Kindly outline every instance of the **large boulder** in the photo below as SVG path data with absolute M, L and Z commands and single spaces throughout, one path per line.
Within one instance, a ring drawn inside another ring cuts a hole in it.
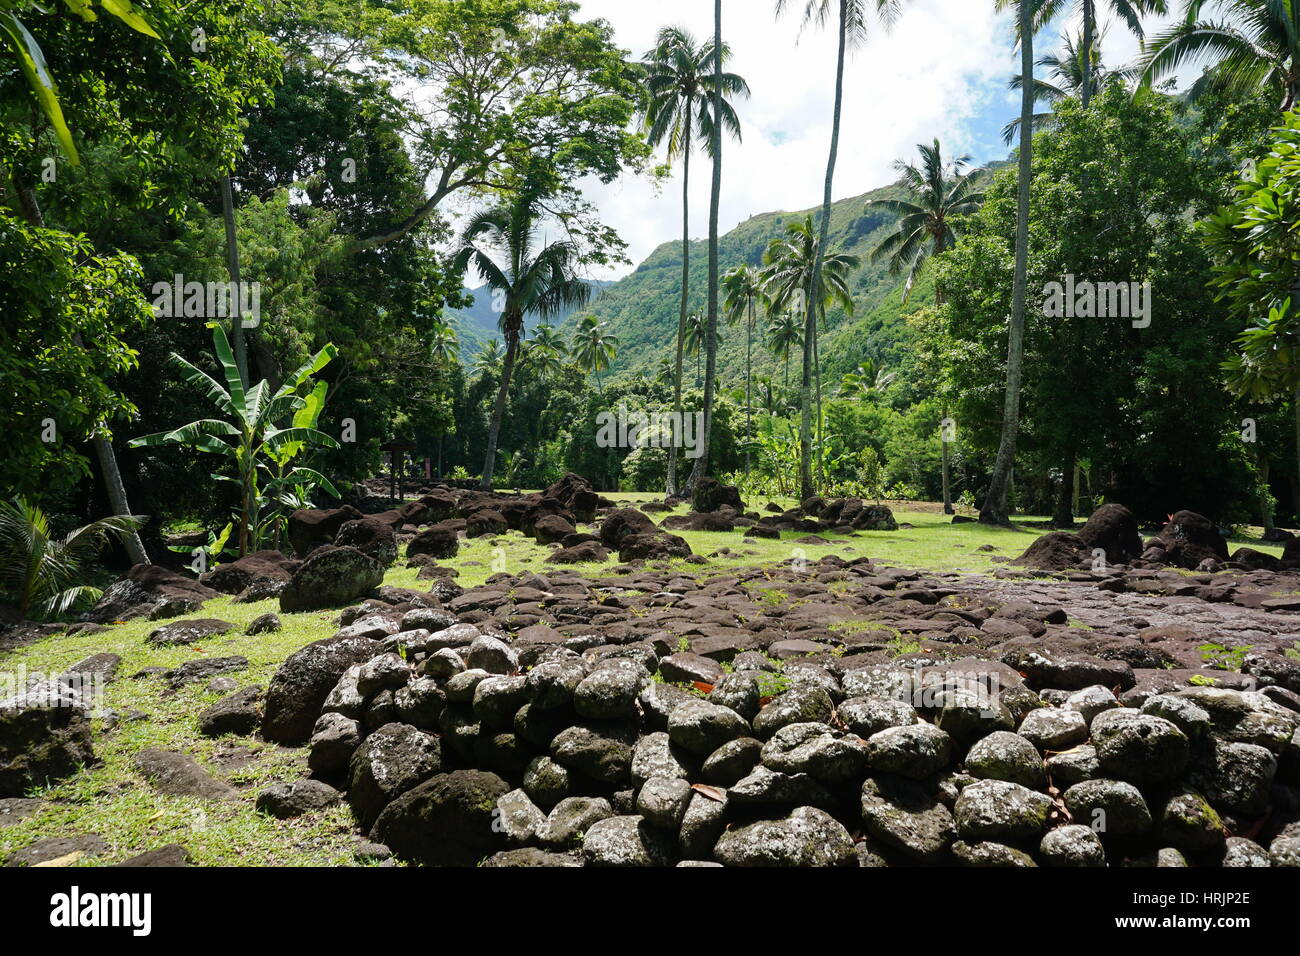
M 466 536 L 472 538 L 493 536 L 503 534 L 509 529 L 509 524 L 506 518 L 500 511 L 493 509 L 484 509 L 471 514 L 466 521 Z
M 375 822 L 384 808 L 395 799 L 441 771 L 442 762 L 439 738 L 406 724 L 391 723 L 381 727 L 366 738 L 351 758 L 348 798 L 362 826 L 367 829 Z
M 385 568 L 389 567 L 396 559 L 398 551 L 396 536 L 393 527 L 376 517 L 369 517 L 344 523 L 335 538 L 334 544 L 339 547 L 352 547 L 376 561 Z
M 1103 505 L 1095 511 L 1077 534 L 1089 551 L 1100 549 L 1105 551 L 1108 563 L 1126 563 L 1141 556 L 1143 550 L 1136 517 L 1123 505 L 1112 503 Z
M 295 747 L 307 742 L 326 699 L 350 667 L 367 661 L 377 653 L 379 646 L 377 641 L 361 637 L 336 637 L 310 644 L 291 655 L 278 669 L 272 679 L 267 694 L 262 730 L 265 740 Z
M 401 859 L 430 866 L 473 867 L 487 857 L 506 848 L 506 836 L 502 828 L 495 825 L 499 800 L 512 790 L 497 774 L 475 770 L 458 770 L 434 776 L 389 804 L 379 817 L 372 831 L 372 839 L 389 847 Z
M 459 540 L 456 530 L 444 524 L 436 524 L 424 530 L 407 544 L 407 557 L 411 558 L 421 555 L 427 555 L 436 559 L 446 559 L 455 557 L 459 548 Z
M 134 566 L 121 578 L 108 587 L 87 616 L 91 622 L 105 624 L 150 615 L 161 606 L 170 605 L 176 607 L 180 613 L 189 613 L 199 608 L 203 602 L 218 597 L 218 592 L 194 580 L 161 566 L 140 564 Z
M 302 612 L 344 606 L 382 584 L 384 576 L 384 565 L 354 548 L 328 546 L 316 550 L 294 572 L 289 583 L 280 594 L 280 607 L 282 612 Z
M 26 792 L 75 773 L 82 766 L 94 763 L 90 723 L 82 698 L 66 684 L 43 681 L 14 696 L 0 701 L 0 798 L 22 797 Z
M 605 548 L 619 551 L 624 540 L 635 535 L 654 535 L 658 530 L 652 519 L 636 509 L 625 508 L 616 510 L 606 516 L 600 525 L 600 539 Z
M 1174 514 L 1157 536 L 1165 553 L 1164 562 L 1188 569 L 1196 569 L 1204 560 L 1227 561 L 1229 556 L 1227 543 L 1217 526 L 1207 518 L 1195 512 L 1184 510 Z
M 692 501 L 693 511 L 700 513 L 711 513 L 720 510 L 725 504 L 739 514 L 745 511 L 744 504 L 737 487 L 725 485 L 713 478 L 703 477 L 694 489 Z
M 288 520 L 287 534 L 296 554 L 300 557 L 306 557 L 312 550 L 323 545 L 332 544 L 337 533 L 344 523 L 364 517 L 360 511 L 349 505 L 336 509 L 301 509 L 292 513 Z
M 587 480 L 573 473 L 569 473 L 545 490 L 544 497 L 557 500 L 568 510 L 572 512 L 579 522 L 588 523 L 594 520 L 596 512 L 601 505 L 601 500 Z
M 237 595 L 255 585 L 287 584 L 300 562 L 274 550 L 257 552 L 224 564 L 201 576 L 199 580 L 204 585 L 224 594 Z
M 1043 570 L 1062 570 L 1073 569 L 1090 559 L 1092 551 L 1079 535 L 1063 532 L 1053 532 L 1037 538 L 1021 556 L 1009 563 L 1014 565 Z
M 638 534 L 625 537 L 619 546 L 619 559 L 624 563 L 636 560 L 664 560 L 688 557 L 694 553 L 685 538 L 661 532 L 656 534 Z

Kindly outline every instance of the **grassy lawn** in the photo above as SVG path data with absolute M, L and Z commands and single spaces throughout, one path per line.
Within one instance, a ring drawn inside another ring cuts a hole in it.
M 35 795 L 46 801 L 39 813 L 0 830 L 0 863 L 14 851 L 44 837 L 96 833 L 110 843 L 110 853 L 81 859 L 75 865 L 104 865 L 174 842 L 187 847 L 196 863 L 207 865 L 350 865 L 356 840 L 350 810 L 343 806 L 290 821 L 276 821 L 254 812 L 252 799 L 265 785 L 305 775 L 306 750 L 287 749 L 246 738 L 206 739 L 196 732 L 199 712 L 223 695 L 206 691 L 206 680 L 164 697 L 165 683 L 157 676 L 131 678 L 148 667 L 173 667 L 197 656 L 245 656 L 250 666 L 233 675 L 240 685 L 267 684 L 278 665 L 299 647 L 334 634 L 337 612 L 282 615 L 282 632 L 248 638 L 241 631 L 256 616 L 279 608 L 274 600 L 248 605 L 223 598 L 209 603 L 198 616 L 222 618 L 238 625 L 238 631 L 198 648 L 152 649 L 143 640 L 159 624 L 138 619 L 97 635 L 51 637 L 0 656 L 0 671 L 57 674 L 93 653 L 114 652 L 123 658 L 118 678 L 106 687 L 102 705 L 122 717 L 138 710 L 149 719 L 95 722 L 94 747 L 102 763 Z M 745 539 L 738 533 L 682 532 L 695 552 L 710 559 L 706 566 L 673 561 L 672 566 L 693 577 L 735 568 L 803 560 L 814 562 L 828 553 L 850 558 L 868 556 L 885 564 L 978 572 L 998 566 L 991 558 L 1018 556 L 1042 531 L 1036 528 L 993 528 L 973 523 L 956 525 L 935 509 L 895 507 L 898 522 L 915 526 L 894 532 L 863 532 L 853 537 L 826 536 L 829 544 L 801 544 L 804 533 L 786 533 L 781 540 Z M 131 764 L 135 753 L 151 747 L 185 752 L 244 792 L 242 800 L 220 803 L 164 796 L 143 783 Z M 557 567 L 544 561 L 552 552 L 514 531 L 500 537 L 465 541 L 454 563 L 461 586 L 474 587 L 495 573 L 547 572 Z M 386 576 L 387 584 L 428 589 L 401 561 Z M 603 564 L 574 566 L 582 574 L 604 577 L 618 564 L 613 560 Z M 1252 536 L 1233 542 L 1280 555 L 1281 547 L 1262 545 Z M 641 503 L 658 497 L 651 494 L 613 495 L 616 502 Z M 995 547 L 994 553 L 977 551 L 983 544 Z

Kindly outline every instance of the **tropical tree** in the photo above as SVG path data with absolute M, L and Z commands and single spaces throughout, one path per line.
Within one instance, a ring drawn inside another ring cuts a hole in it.
M 707 328 L 707 319 L 705 315 L 696 311 L 688 316 L 684 344 L 684 352 L 694 358 L 697 366 L 695 384 L 697 388 L 701 385 L 701 360 Z
M 884 27 L 890 26 L 901 9 L 903 0 L 804 0 L 803 27 L 813 22 L 823 26 L 834 17 L 838 33 L 838 44 L 831 145 L 825 174 L 823 202 L 816 248 L 824 251 L 828 243 L 834 176 L 837 161 L 843 105 L 845 63 L 848 50 L 865 42 L 868 32 L 871 7 Z M 800 459 L 800 484 L 802 498 L 813 496 L 811 419 L 812 411 L 811 391 L 815 364 L 818 311 L 810 297 L 805 303 L 805 328 L 803 342 L 803 365 L 801 385 Z M 811 288 L 821 288 L 823 265 L 819 257 L 813 263 Z M 792 4 L 793 0 L 776 0 L 776 12 L 779 17 Z
M 789 365 L 792 353 L 796 350 L 802 348 L 803 336 L 803 323 L 802 316 L 789 311 L 779 312 L 774 310 L 770 316 L 766 340 L 768 350 L 777 358 L 783 362 L 784 370 L 784 386 L 789 386 Z
M 996 0 L 999 11 L 1014 7 L 1017 14 L 1017 36 L 1021 51 L 1022 93 L 1018 179 L 1017 221 L 1011 315 L 1008 328 L 1008 357 L 1001 437 L 988 492 L 979 518 L 984 523 L 1004 524 L 1009 522 L 1007 502 L 1019 431 L 1020 411 L 1020 390 L 1023 371 L 1023 363 L 1029 243 L 1029 206 L 1032 171 L 1033 116 L 1035 103 L 1033 44 L 1036 12 L 1045 0 Z
M 560 374 L 564 367 L 565 360 L 568 356 L 568 346 L 549 322 L 542 322 L 534 329 L 532 338 L 525 343 L 524 360 L 541 378 L 548 378 Z
M 817 339 L 828 306 L 837 302 L 850 316 L 855 308 L 848 280 L 861 261 L 855 256 L 841 253 L 825 254 L 811 216 L 788 224 L 785 236 L 772 241 L 764 254 L 766 280 L 764 286 L 775 311 L 805 312 L 814 319 L 803 326 L 802 343 L 805 369 L 800 391 L 801 426 L 808 426 L 808 433 L 800 432 L 800 490 L 805 499 L 812 488 L 812 443 L 811 426 L 815 406 L 819 433 L 821 425 L 821 394 L 820 361 Z M 811 385 L 815 372 L 816 402 Z M 809 461 L 803 461 L 806 450 Z
M 500 340 L 492 339 L 484 343 L 476 354 L 471 369 L 472 373 L 481 377 L 494 377 L 500 374 L 504 357 Z
M 1046 69 L 1050 79 L 1036 78 L 1034 82 L 1036 101 L 1055 106 L 1069 97 L 1082 97 L 1086 77 L 1090 71 L 1091 79 L 1087 85 L 1091 94 L 1114 84 L 1127 85 L 1140 77 L 1140 70 L 1133 68 L 1109 69 L 1103 64 L 1100 47 L 1104 34 L 1093 38 L 1094 50 L 1091 56 L 1086 55 L 1082 37 L 1065 35 L 1063 39 L 1065 47 L 1060 51 L 1044 55 L 1038 59 L 1037 66 Z M 1003 127 L 1003 141 L 1009 146 L 1018 138 L 1020 122 L 1018 116 Z M 1051 111 L 1034 114 L 1033 131 L 1038 132 L 1051 127 L 1055 114 Z M 1023 76 L 1017 73 L 1009 81 L 1010 90 L 1021 90 Z
M 691 157 L 696 140 L 701 140 L 711 156 L 724 128 L 739 140 L 741 126 L 730 99 L 749 97 L 749 85 L 737 74 L 721 71 L 731 52 L 725 44 L 699 43 L 685 28 L 674 26 L 661 29 L 654 49 L 644 58 L 645 82 L 648 99 L 644 117 L 644 128 L 651 145 L 665 145 L 668 161 L 682 160 L 682 278 L 676 348 L 676 373 L 674 387 L 674 413 L 681 414 L 682 371 L 689 300 L 690 242 L 689 190 Z M 669 496 L 676 495 L 676 447 L 670 445 L 666 492 Z
M 111 516 L 78 528 L 62 538 L 54 536 L 45 512 L 21 496 L 9 501 L 0 501 L 0 593 L 13 604 L 24 618 L 37 614 L 46 617 L 66 614 L 80 605 L 97 600 L 102 592 L 98 589 L 82 583 L 85 565 L 94 558 L 112 537 L 124 539 L 144 524 L 145 518 L 134 516 Z
M 753 336 L 758 307 L 767 307 L 768 301 L 764 289 L 764 279 L 761 272 L 748 264 L 743 264 L 725 273 L 721 281 L 725 296 L 724 307 L 728 323 L 733 326 L 743 319 L 746 324 L 746 345 L 745 394 L 746 424 L 745 471 L 747 477 L 750 472 L 750 446 L 752 439 L 752 364 Z
M 1078 71 L 1078 88 L 1081 104 L 1084 109 L 1088 109 L 1093 94 L 1100 88 L 1106 77 L 1100 62 L 1100 42 L 1097 19 L 1097 6 L 1108 7 L 1112 14 L 1126 25 L 1139 40 L 1145 39 L 1141 17 L 1150 14 L 1164 14 L 1167 10 L 1166 0 L 1039 0 L 1039 8 L 1036 17 L 1036 26 L 1040 29 L 1068 8 L 1073 8 L 1082 19 L 1082 35 L 1076 50 L 1074 69 Z
M 435 364 L 446 366 L 456 361 L 459 353 L 459 343 L 457 335 L 451 325 L 441 318 L 436 318 L 433 322 L 429 341 L 430 355 Z
M 1239 94 L 1266 85 L 1277 88 L 1282 111 L 1291 110 L 1300 94 L 1300 6 L 1291 0 L 1187 0 L 1181 20 L 1152 40 L 1141 60 L 1143 83 L 1151 83 L 1191 62 L 1206 61 L 1213 67 L 1194 84 L 1190 92 L 1194 99 L 1212 85 Z M 1226 18 L 1218 21 L 1202 18 L 1206 8 L 1214 8 Z
M 939 139 L 935 139 L 932 145 L 919 144 L 921 165 L 898 160 L 894 167 L 901 175 L 900 184 L 907 194 L 905 199 L 887 199 L 868 202 L 867 209 L 882 209 L 899 215 L 898 227 L 878 244 L 871 255 L 873 261 L 888 259 L 890 271 L 896 275 L 906 271 L 908 276 L 904 291 L 904 303 L 908 298 L 919 274 L 929 260 L 950 248 L 965 231 L 964 218 L 977 211 L 985 198 L 975 185 L 983 170 L 967 171 L 969 156 L 960 156 L 945 164 Z M 949 443 L 944 440 L 942 448 L 942 482 L 945 514 L 954 512 L 951 496 Z M 936 304 L 944 305 L 942 289 L 936 288 Z
M 575 274 L 580 252 L 573 241 L 559 239 L 534 252 L 533 245 L 543 197 L 537 186 L 530 183 L 504 204 L 478 212 L 464 229 L 461 248 L 453 260 L 457 273 L 473 268 L 502 303 L 499 324 L 506 343 L 499 388 L 490 423 L 480 486 L 490 491 L 497 454 L 497 446 L 513 373 L 518 359 L 525 315 L 536 313 L 546 320 L 566 310 L 583 307 L 590 297 L 590 286 Z
M 139 437 L 130 442 L 128 447 L 156 447 L 176 444 L 230 459 L 234 474 L 213 473 L 214 480 L 236 483 L 239 489 L 238 550 L 240 557 L 258 549 L 265 529 L 259 522 L 261 509 L 270 501 L 304 487 L 321 487 L 336 497 L 338 492 L 325 476 L 312 468 L 291 465 L 294 458 L 308 447 L 339 448 L 337 440 L 313 427 L 325 402 L 326 382 L 318 383 L 303 395 L 312 378 L 338 354 L 332 343 L 324 347 L 274 391 L 265 379 L 246 390 L 223 326 L 213 324 L 214 351 L 224 374 L 225 386 L 182 357 L 173 353 L 172 360 L 187 381 L 200 387 L 225 419 L 201 419 L 173 430 Z M 286 428 L 276 424 L 287 419 L 293 422 Z M 264 474 L 268 480 L 262 488 L 260 479 Z
M 702 453 L 696 458 L 689 480 L 689 487 L 693 490 L 707 474 L 711 461 L 711 441 L 716 383 L 716 366 L 720 309 L 720 270 L 719 223 L 721 199 L 722 139 L 720 124 L 714 124 L 711 142 L 712 175 L 708 245 L 708 278 L 706 342 L 703 405 Z M 714 87 L 711 99 L 711 106 L 716 116 L 722 111 L 722 68 L 721 59 L 714 57 Z M 722 0 L 714 0 L 715 49 L 722 49 Z
M 582 318 L 574 335 L 572 352 L 580 367 L 596 376 L 599 390 L 604 391 L 600 383 L 600 373 L 608 370 L 617 355 L 618 338 L 608 331 L 609 324 L 598 320 L 595 316 L 587 315 Z
M 840 398 L 859 400 L 871 395 L 882 394 L 897 378 L 897 373 L 888 372 L 873 360 L 869 360 L 843 376 L 839 390 Z

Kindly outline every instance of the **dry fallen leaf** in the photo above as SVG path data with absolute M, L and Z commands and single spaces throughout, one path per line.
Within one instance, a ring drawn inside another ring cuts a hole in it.
M 716 802 L 725 802 L 725 791 L 720 788 L 708 785 L 696 783 L 691 785 L 691 789 Z
M 65 867 L 73 865 L 86 854 L 79 850 L 51 860 L 33 864 L 34 867 Z

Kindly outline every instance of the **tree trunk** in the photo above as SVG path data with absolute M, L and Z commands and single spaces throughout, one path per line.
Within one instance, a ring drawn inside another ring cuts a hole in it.
M 691 493 L 711 468 L 710 445 L 715 392 L 720 289 L 719 228 L 722 173 L 722 124 L 719 119 L 714 124 L 712 135 L 712 180 L 709 231 L 709 246 L 708 307 L 705 332 L 705 371 L 704 376 L 702 453 L 695 461 L 690 480 Z M 722 0 L 715 0 L 714 7 L 715 24 L 714 47 L 718 53 L 714 58 L 713 112 L 715 117 L 721 117 L 722 56 Z
M 97 426 L 92 433 L 91 439 L 101 470 L 108 499 L 116 516 L 132 516 L 120 470 L 113 447 L 102 426 Z M 45 228 L 44 218 L 34 191 L 18 179 L 15 171 L 12 176 L 20 204 L 31 224 L 39 228 Z M 130 531 L 121 538 L 132 564 L 150 564 L 151 562 L 138 531 Z M 78 347 L 85 347 L 78 332 L 73 338 Z
M 499 435 L 507 400 L 509 387 L 517 357 L 519 346 L 519 326 L 522 321 L 522 316 L 516 318 L 512 316 L 507 323 L 507 349 L 503 364 L 502 377 L 490 425 L 480 489 L 484 491 L 491 491 Z
M 688 101 L 686 114 L 684 148 L 682 209 L 683 223 L 682 254 L 682 284 L 678 327 L 677 332 L 674 386 L 674 421 L 680 423 L 682 415 L 682 387 L 685 337 L 689 295 L 689 264 L 690 260 L 689 235 L 689 185 L 690 171 L 692 107 Z M 677 494 L 678 434 L 669 442 L 666 487 L 666 497 L 672 497 Z
M 246 389 L 249 383 L 248 366 L 248 354 L 243 323 L 243 316 L 239 309 L 242 302 L 239 254 L 234 214 L 232 187 L 230 175 L 222 176 L 221 186 L 227 249 L 227 262 L 232 288 L 232 301 L 234 312 L 231 322 L 231 345 L 242 384 Z
M 1077 465 L 1076 451 L 1072 447 L 1066 454 L 1062 467 L 1062 475 L 1052 522 L 1053 526 L 1060 528 L 1072 528 L 1074 524 L 1074 517 L 1075 477 Z
M 1092 95 L 1093 69 L 1093 45 L 1096 27 L 1096 17 L 1094 0 L 1083 0 L 1083 70 L 1081 92 L 1081 106 L 1086 111 L 1089 107 Z
M 754 304 L 751 298 L 748 310 L 747 325 L 746 360 L 746 429 L 745 452 L 745 477 L 749 479 L 752 438 L 752 349 L 754 314 Z
M 1269 486 L 1270 460 L 1266 454 L 1260 453 L 1259 458 L 1260 482 L 1261 487 L 1260 502 L 1260 515 L 1262 527 L 1267 531 L 1274 528 L 1273 508 L 1270 502 L 1271 494 Z
M 1021 115 L 1017 226 L 1012 311 L 1009 325 L 1007 379 L 1001 439 L 988 494 L 980 515 L 982 523 L 1009 524 L 1007 500 L 1018 437 L 1027 285 L 1030 184 L 1032 173 L 1032 121 L 1034 106 L 1033 79 L 1033 18 L 1029 0 L 1020 0 L 1019 10 L 1023 89 Z
M 821 289 L 823 260 L 826 250 L 833 199 L 833 183 L 838 151 L 843 102 L 844 76 L 847 46 L 847 0 L 839 0 L 838 49 L 831 146 L 825 175 L 823 205 L 819 231 L 819 242 L 815 254 L 812 284 L 814 295 Z M 817 333 L 817 306 L 809 300 L 806 310 L 803 371 L 801 393 L 800 470 L 801 500 L 815 495 L 811 466 L 811 395 L 812 359 Z
M 944 426 L 948 419 L 948 411 L 945 405 L 942 412 L 943 419 L 941 423 L 941 450 L 942 472 L 942 489 L 944 513 L 950 515 L 956 513 L 952 502 L 950 472 L 950 442 L 948 433 Z

